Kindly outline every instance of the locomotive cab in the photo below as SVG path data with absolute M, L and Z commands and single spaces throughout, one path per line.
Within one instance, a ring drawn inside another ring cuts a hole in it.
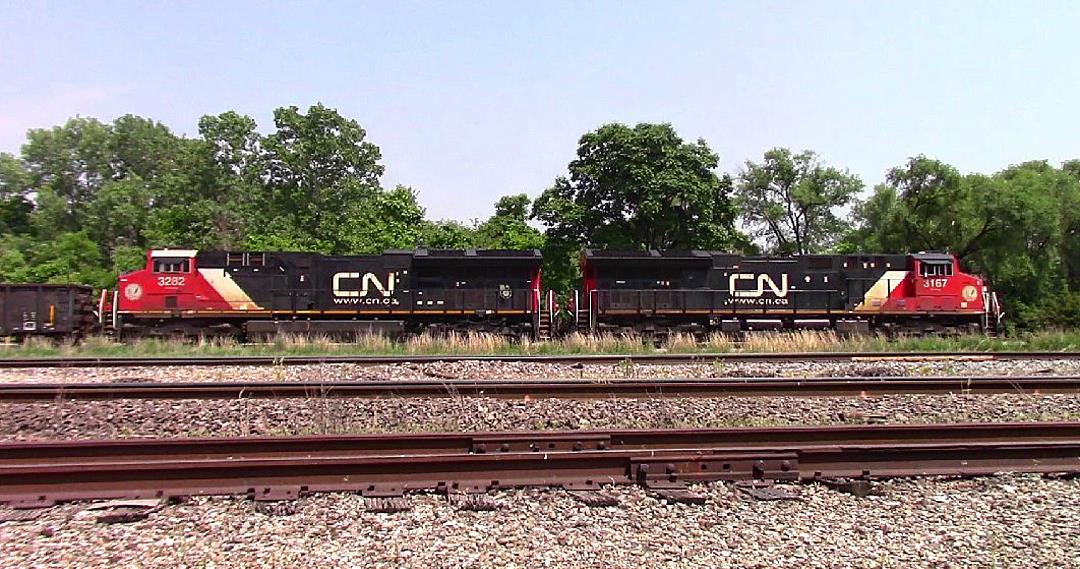
M 193 275 L 197 274 L 197 265 L 194 250 L 181 250 L 162 249 L 148 251 L 146 264 L 143 269 L 124 274 L 119 277 L 117 302 L 120 310 L 152 310 L 165 311 L 178 310 L 187 305 L 184 300 L 192 295 Z
M 156 293 L 161 296 L 163 309 L 175 309 L 182 305 L 179 299 L 181 295 L 185 295 L 185 289 L 191 274 L 195 269 L 196 261 L 194 251 L 179 251 L 164 250 L 150 252 L 148 266 L 153 282 L 157 289 Z
M 939 296 L 947 294 L 946 290 L 952 278 L 961 274 L 956 260 L 952 255 L 940 253 L 922 253 L 912 255 L 914 265 L 912 273 L 916 282 L 915 290 L 917 296 Z
M 912 258 L 914 266 L 912 272 L 915 296 L 919 310 L 949 312 L 958 310 L 985 311 L 984 299 L 985 287 L 981 277 L 961 272 L 958 259 L 951 254 L 931 252 L 912 254 Z

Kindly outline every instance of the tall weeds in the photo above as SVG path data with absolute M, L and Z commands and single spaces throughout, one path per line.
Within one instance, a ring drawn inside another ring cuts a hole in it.
M 309 336 L 293 334 L 278 335 L 266 342 L 242 344 L 232 338 L 201 338 L 188 341 L 150 338 L 118 343 L 105 336 L 91 336 L 76 344 L 59 342 L 43 338 L 32 338 L 20 345 L 8 344 L 0 352 L 0 357 L 30 357 L 69 356 L 116 357 L 210 355 L 316 355 L 413 354 L 417 355 L 580 354 L 641 354 L 657 352 L 658 348 L 654 341 L 636 335 L 586 334 L 575 333 L 555 341 L 512 340 L 497 334 L 467 332 L 442 335 L 420 334 L 399 341 L 375 334 L 360 334 L 346 342 L 322 335 Z M 689 334 L 672 334 L 660 343 L 659 349 L 668 353 L 789 352 L 851 351 L 862 352 L 887 351 L 1080 351 L 1080 332 L 1068 331 L 1045 332 L 1006 338 L 990 338 L 980 335 L 953 337 L 918 337 L 890 339 L 875 335 L 847 337 L 831 331 L 806 331 L 787 332 L 749 332 L 740 339 L 717 333 L 702 339 Z
M 835 350 L 844 343 L 834 331 L 804 330 L 788 332 L 748 332 L 740 347 L 743 351 L 754 352 L 818 352 Z

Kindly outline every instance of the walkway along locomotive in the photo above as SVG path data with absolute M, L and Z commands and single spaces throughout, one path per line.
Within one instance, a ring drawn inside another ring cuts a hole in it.
M 92 332 L 108 332 L 123 338 L 143 336 L 231 336 L 253 338 L 282 333 L 314 333 L 347 337 L 362 333 L 397 335 L 425 332 L 475 331 L 546 340 L 556 331 L 631 333 L 657 337 L 676 332 L 697 334 L 771 329 L 830 328 L 847 333 L 879 331 L 913 333 L 997 332 L 1002 308 L 981 277 L 963 273 L 955 256 L 945 254 L 749 257 L 711 251 L 585 251 L 582 257 L 583 288 L 568 293 L 571 326 L 558 326 L 555 292 L 542 290 L 539 250 L 443 250 L 387 251 L 381 255 L 329 256 L 311 253 L 206 251 L 163 249 L 148 251 L 145 268 L 121 275 L 116 290 L 102 292 L 95 302 L 90 288 L 71 285 L 0 285 L 0 336 L 80 336 Z

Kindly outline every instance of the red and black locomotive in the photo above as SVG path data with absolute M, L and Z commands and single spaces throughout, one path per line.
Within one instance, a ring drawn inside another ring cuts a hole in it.
M 576 323 L 578 330 L 651 333 L 723 331 L 732 334 L 744 330 L 832 328 L 842 332 L 867 332 L 872 329 L 912 333 L 995 331 L 1000 322 L 1001 313 L 996 298 L 980 277 L 963 273 L 955 256 L 941 253 L 923 253 L 907 255 L 807 255 L 795 257 L 751 257 L 711 251 L 585 251 L 582 259 L 583 289 L 574 299 Z
M 263 337 L 279 333 L 314 333 L 338 336 L 372 333 L 395 335 L 431 332 L 473 331 L 546 339 L 559 330 L 653 335 L 777 329 L 835 329 L 842 332 L 950 333 L 998 330 L 1002 313 L 995 297 L 981 277 L 963 273 L 955 256 L 942 253 L 899 255 L 810 255 L 794 257 L 752 257 L 712 251 L 585 251 L 582 257 L 582 288 L 568 293 L 573 326 L 558 326 L 554 291 L 542 292 L 540 251 L 420 249 L 362 256 L 329 256 L 311 253 L 206 251 L 163 249 L 149 251 L 145 268 L 121 275 L 115 291 L 102 291 L 95 302 L 88 287 L 27 285 L 0 286 L 0 336 L 77 335 L 103 330 L 124 338 L 143 336 L 208 336 Z
M 413 251 L 388 251 L 381 255 L 359 256 L 327 256 L 310 253 L 267 253 L 179 250 L 150 250 L 145 269 L 122 275 L 113 294 L 107 324 L 122 336 L 141 335 L 229 335 L 260 336 L 278 333 L 322 333 L 332 335 L 372 333 L 395 335 L 425 331 L 446 332 L 460 330 L 481 331 L 512 335 L 530 334 L 538 327 L 541 259 L 539 251 L 421 249 Z

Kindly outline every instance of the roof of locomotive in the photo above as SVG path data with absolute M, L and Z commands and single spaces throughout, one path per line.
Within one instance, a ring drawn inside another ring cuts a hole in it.
M 715 251 L 691 250 L 659 250 L 655 249 L 643 250 L 617 250 L 595 249 L 585 248 L 584 257 L 591 259 L 694 259 L 707 259 L 717 255 L 730 255 L 730 253 Z
M 500 249 L 437 249 L 419 248 L 414 250 L 396 249 L 389 249 L 380 254 L 340 255 L 327 255 L 309 252 L 267 251 L 185 250 L 154 250 L 150 252 L 153 257 L 175 257 L 238 254 L 312 255 L 323 257 L 343 258 L 352 257 L 376 257 L 384 255 L 392 255 L 397 256 L 404 255 L 416 258 L 443 259 L 458 259 L 489 258 L 527 260 L 539 260 L 543 258 L 539 249 L 518 250 Z
M 586 248 L 583 255 L 588 259 L 608 260 L 679 259 L 690 260 L 723 257 L 765 261 L 770 260 L 780 261 L 804 258 L 864 258 L 907 257 L 909 254 L 862 254 L 840 255 L 817 254 L 782 256 L 754 255 L 745 255 L 726 251 L 706 250 L 617 250 L 595 249 Z M 936 252 L 924 252 L 910 255 L 921 260 L 936 261 L 950 260 L 954 257 L 950 253 Z
M 649 250 L 605 250 L 585 249 L 583 254 L 584 260 L 589 266 L 624 267 L 668 267 L 706 268 L 712 264 L 715 255 L 727 255 L 726 253 L 709 251 Z
M 437 249 L 419 248 L 414 253 L 414 257 L 443 258 L 470 258 L 475 257 L 498 258 L 537 259 L 541 259 L 542 255 L 539 249 L 516 250 L 508 249 Z
M 911 255 L 913 257 L 921 261 L 938 262 L 951 262 L 954 260 L 954 256 L 950 253 L 938 252 L 920 252 Z
M 899 263 L 910 256 L 906 254 L 767 256 L 744 255 L 725 251 L 701 250 L 615 250 L 585 249 L 582 260 L 585 265 L 612 269 L 633 267 L 672 270 L 683 268 L 701 268 L 733 266 L 743 263 L 789 264 L 806 261 L 812 269 L 828 269 L 843 262 L 846 268 L 848 263 Z M 952 260 L 952 255 L 941 253 L 911 255 L 922 260 L 935 261 Z

